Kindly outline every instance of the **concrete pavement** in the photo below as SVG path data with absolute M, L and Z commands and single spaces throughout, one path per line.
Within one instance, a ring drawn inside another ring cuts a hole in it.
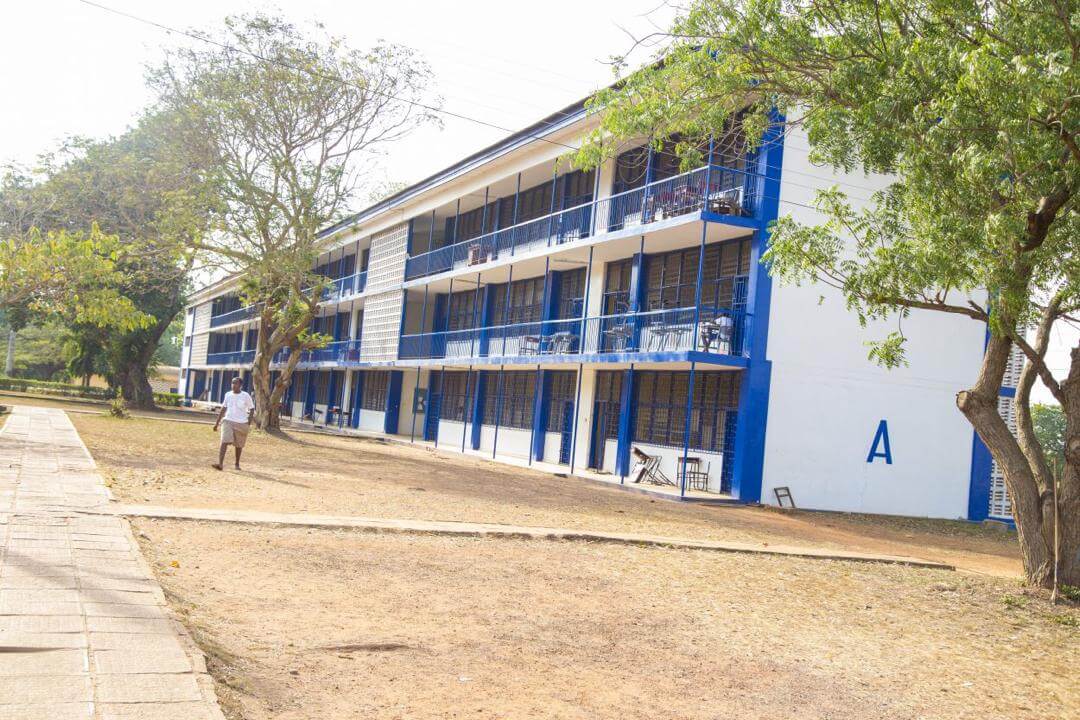
M 85 512 L 106 507 L 110 497 L 85 447 L 63 410 L 16 406 L 0 433 L 0 720 L 138 719 L 149 720 L 219 720 L 223 718 L 202 656 L 180 624 L 170 617 L 162 591 L 141 555 L 125 518 Z

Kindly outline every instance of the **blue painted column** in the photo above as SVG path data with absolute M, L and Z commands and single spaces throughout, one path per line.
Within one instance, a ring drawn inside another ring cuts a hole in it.
M 387 395 L 387 404 L 384 419 L 384 432 L 387 434 L 396 434 L 398 429 L 403 379 L 403 371 L 399 370 L 392 370 L 390 373 L 389 385 Z
M 629 472 L 630 449 L 633 441 L 633 422 L 634 418 L 633 403 L 636 395 L 635 390 L 635 373 L 633 365 L 624 372 L 620 402 L 620 407 L 615 474 L 621 477 L 627 476 Z
M 753 236 L 747 292 L 746 322 L 750 322 L 749 333 L 749 364 L 741 376 L 735 437 L 735 454 L 731 493 L 743 502 L 760 502 L 761 496 L 771 372 L 771 363 L 767 358 L 767 345 L 772 284 L 767 268 L 760 263 L 767 246 L 771 230 L 770 225 L 778 218 L 781 170 L 783 158 L 784 119 L 774 112 L 772 126 L 767 130 L 753 170 L 757 175 L 757 202 L 754 214 L 758 227 Z
M 355 371 L 353 376 L 352 401 L 352 416 L 350 420 L 351 427 L 355 428 L 359 428 L 361 405 L 363 398 L 363 390 L 365 373 L 362 371 Z
M 552 379 L 553 381 L 552 371 L 538 370 L 535 399 L 533 411 L 532 436 L 532 457 L 538 460 L 543 460 L 546 441 L 546 430 L 551 401 Z
M 475 388 L 472 399 L 472 405 L 469 411 L 471 415 L 470 436 L 470 446 L 474 451 L 480 448 L 483 413 L 487 389 L 489 373 L 485 371 L 476 371 Z
M 646 278 L 646 260 L 644 252 L 644 236 L 641 236 L 641 250 L 633 256 L 631 271 L 629 298 L 629 312 L 634 313 L 642 312 L 643 299 L 645 294 Z M 627 347 L 622 351 L 634 352 L 640 347 L 640 324 L 636 315 L 633 319 L 633 333 Z
M 499 286 L 493 285 L 486 285 L 481 300 L 482 304 L 479 323 L 480 329 L 478 346 L 476 352 L 476 357 L 487 357 L 489 352 L 490 336 L 490 330 L 492 323 L 492 316 L 494 307 L 495 295 Z

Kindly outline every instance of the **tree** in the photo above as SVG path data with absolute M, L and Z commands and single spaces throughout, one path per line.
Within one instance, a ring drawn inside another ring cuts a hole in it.
M 43 234 L 34 228 L 24 236 L 10 236 L 0 241 L 0 310 L 20 309 L 39 319 L 62 318 L 99 327 L 116 327 L 129 330 L 144 326 L 148 319 L 118 288 L 123 278 L 116 265 L 118 242 L 115 236 L 106 235 L 94 224 L 87 233 L 62 231 Z
M 186 144 L 179 129 L 181 118 L 167 111 L 147 112 L 133 128 L 118 137 L 98 141 L 78 138 L 67 141 L 45 168 L 48 178 L 35 189 L 42 209 L 35 221 L 44 227 L 78 229 L 94 223 L 117 237 L 116 265 L 122 280 L 118 289 L 145 313 L 149 321 L 135 328 L 102 328 L 93 323 L 74 322 L 70 332 L 76 336 L 69 348 L 98 348 L 98 357 L 104 360 L 110 385 L 120 390 L 128 407 L 152 408 L 155 399 L 147 376 L 163 335 L 183 308 L 196 255 L 190 246 L 209 232 L 217 203 L 209 181 L 210 171 L 206 156 L 197 155 L 198 148 Z M 75 356 L 88 361 L 81 349 Z
M 185 142 L 200 146 L 216 163 L 216 190 L 226 207 L 218 233 L 197 243 L 198 248 L 214 257 L 223 269 L 243 275 L 241 294 L 246 303 L 258 306 L 259 331 L 253 364 L 257 424 L 267 429 L 278 428 L 280 402 L 304 349 L 324 345 L 326 337 L 308 332 L 327 281 L 311 270 L 320 248 L 317 231 L 341 217 L 371 164 L 371 154 L 432 117 L 421 101 L 431 76 L 427 68 L 409 49 L 381 44 L 366 52 L 349 49 L 340 38 L 311 38 L 284 20 L 259 15 L 228 18 L 224 34 L 205 47 L 174 49 L 149 79 L 164 103 L 187 119 Z M 277 382 L 272 382 L 271 362 L 284 349 L 291 351 Z
M 1080 347 L 1074 349 L 1066 379 L 1055 379 L 1044 360 L 1052 326 L 1071 319 L 1080 307 L 1077 277 L 1077 190 L 1080 185 L 1079 35 L 1074 7 L 1063 0 L 946 0 L 930 3 L 913 0 L 694 0 L 673 23 L 657 62 L 593 98 L 592 108 L 603 115 L 600 126 L 575 160 L 593 165 L 627 137 L 708 136 L 738 114 L 751 144 L 782 119 L 806 129 L 814 162 L 892 176 L 892 184 L 858 211 L 836 187 L 817 197 L 824 222 L 808 227 L 782 217 L 772 229 L 766 260 L 773 275 L 788 283 L 817 282 L 835 287 L 861 322 L 914 312 L 952 313 L 988 325 L 991 332 L 976 383 L 958 393 L 957 404 L 1003 470 L 1012 501 L 1027 579 L 1035 585 L 1051 584 L 1054 528 L 1052 481 L 1031 419 L 1030 391 L 1037 378 L 1047 386 L 1066 414 L 1064 465 L 1060 498 L 1063 583 L 1080 584 Z M 1027 360 L 1016 395 L 1019 438 L 1014 437 L 996 410 L 1011 347 L 1020 347 Z M 905 362 L 904 337 L 899 331 L 871 347 L 871 357 L 888 368 Z M 688 160 L 699 150 L 690 144 L 681 150 Z

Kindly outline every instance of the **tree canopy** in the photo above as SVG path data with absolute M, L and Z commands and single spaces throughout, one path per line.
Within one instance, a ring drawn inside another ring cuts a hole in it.
M 363 52 L 348 47 L 344 41 L 318 30 L 310 33 L 276 17 L 253 15 L 228 18 L 224 32 L 209 45 L 171 50 L 164 63 L 150 74 L 150 81 L 164 105 L 184 117 L 184 140 L 213 159 L 215 192 L 225 206 L 215 233 L 202 239 L 195 245 L 226 270 L 243 274 L 241 293 L 248 303 L 260 305 L 260 328 L 253 373 L 260 425 L 276 426 L 278 404 L 300 354 L 293 351 L 276 387 L 271 386 L 269 365 L 274 355 L 287 346 L 295 351 L 325 343 L 325 337 L 307 332 L 326 282 L 311 271 L 320 248 L 318 230 L 343 217 L 379 149 L 433 118 L 427 98 L 431 72 L 411 49 L 383 43 Z
M 805 129 L 813 161 L 822 166 L 887 175 L 888 187 L 863 204 L 838 185 L 818 195 L 821 223 L 803 225 L 784 215 L 772 226 L 766 260 L 773 275 L 789 283 L 816 282 L 835 287 L 861 322 L 923 310 L 951 313 L 987 323 L 992 332 L 977 385 L 958 394 L 958 403 L 1006 473 L 1030 580 L 1044 584 L 1051 573 L 1052 491 L 1028 409 L 1031 386 L 1038 376 L 1071 417 L 1063 493 L 1066 576 L 1080 583 L 1080 349 L 1076 350 L 1068 379 L 1054 378 L 1045 362 L 1046 340 L 1054 323 L 1069 321 L 1079 309 L 1077 195 L 1080 182 L 1079 28 L 1075 8 L 1068 0 L 945 0 L 931 3 L 903 0 L 693 0 L 665 34 L 655 62 L 594 97 L 590 105 L 602 122 L 574 160 L 593 166 L 633 138 L 702 137 L 721 132 L 734 118 L 742 124 L 750 152 L 769 127 Z M 1019 443 L 997 413 L 997 396 L 1012 345 L 1022 349 L 1029 362 L 1017 394 Z M 871 357 L 888 367 L 905 362 L 904 336 L 899 330 L 871 347 Z M 700 145 L 684 141 L 678 149 L 687 160 L 700 155 Z

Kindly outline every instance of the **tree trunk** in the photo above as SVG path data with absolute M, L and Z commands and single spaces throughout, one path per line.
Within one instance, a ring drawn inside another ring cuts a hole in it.
M 317 308 L 317 297 L 322 293 L 317 288 L 305 312 L 292 327 L 286 328 L 274 324 L 275 309 L 265 303 L 260 314 L 259 330 L 257 334 L 256 349 L 252 370 L 252 378 L 256 407 L 254 418 L 257 426 L 268 431 L 280 429 L 281 400 L 290 383 L 293 372 L 300 360 L 303 348 L 298 347 L 296 341 L 300 334 L 310 323 Z M 272 374 L 270 366 L 273 358 L 279 351 L 287 347 L 291 351 L 277 383 L 271 384 Z
M 134 359 L 118 371 L 117 376 L 123 395 L 126 408 L 151 410 L 156 408 L 152 387 L 149 382 L 146 363 L 142 363 L 138 359 Z
M 1060 544 L 1059 571 L 1060 582 L 1075 587 L 1080 587 L 1080 346 L 1072 348 L 1069 375 L 1061 385 L 1065 401 L 1062 407 L 1066 417 L 1064 445 L 1065 463 L 1057 494 Z M 1053 494 L 1049 503 L 1044 503 L 1047 525 L 1053 528 Z M 1053 550 L 1053 535 L 1047 539 Z
M 992 336 L 988 342 L 978 380 L 973 388 L 958 394 L 957 404 L 989 449 L 994 460 L 1001 467 L 1010 497 L 1027 581 L 1032 585 L 1049 588 L 1054 580 L 1054 500 L 1049 481 L 1043 478 L 1041 457 L 1030 459 L 997 410 L 998 396 L 1012 344 L 1008 338 Z M 1067 397 L 1063 410 L 1066 416 L 1066 461 L 1058 501 L 1060 524 L 1060 546 L 1059 575 L 1061 582 L 1071 585 L 1080 584 L 1080 348 L 1074 350 L 1069 379 L 1063 385 Z

